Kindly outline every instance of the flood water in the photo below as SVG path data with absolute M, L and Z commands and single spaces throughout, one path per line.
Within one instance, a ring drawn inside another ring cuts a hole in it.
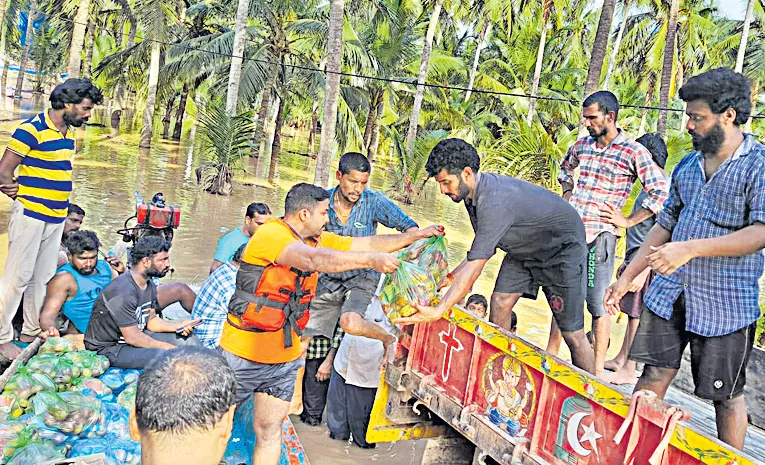
M 135 190 L 148 200 L 155 192 L 162 192 L 168 204 L 181 206 L 182 214 L 170 254 L 174 273 L 165 280 L 200 284 L 207 275 L 218 239 L 227 231 L 242 224 L 246 206 L 253 201 L 266 202 L 277 216 L 282 214 L 285 193 L 297 182 L 312 181 L 315 161 L 287 151 L 305 152 L 305 143 L 301 144 L 285 130 L 275 186 L 262 187 L 265 181 L 255 179 L 256 159 L 247 159 L 242 163 L 246 173 L 237 176 L 238 182 L 230 196 L 215 196 L 202 191 L 196 181 L 194 170 L 203 160 L 197 143 L 191 141 L 196 132 L 189 121 L 185 126 L 181 143 L 156 139 L 149 153 L 138 150 L 139 124 L 134 121 L 123 125 L 123 132 L 117 140 L 107 139 L 108 129 L 91 127 L 78 131 L 78 152 L 74 162 L 74 190 L 71 200 L 86 210 L 83 229 L 95 230 L 106 250 L 122 238 L 115 232 L 135 213 Z M 329 439 L 324 429 L 296 425 L 312 463 L 339 464 L 383 460 L 389 465 L 417 463 L 423 444 L 401 443 L 392 448 L 383 444 L 375 450 L 366 451 Z M 445 226 L 449 243 L 449 261 L 453 266 L 463 260 L 474 236 L 464 207 L 439 194 L 434 182 L 430 180 L 421 196 L 411 205 L 400 205 L 421 226 L 440 224 Z M 546 344 L 551 314 L 546 302 L 542 298 L 535 301 L 522 299 L 517 307 L 519 335 L 542 347 Z M 0 113 L 4 122 L 0 123 L 0 145 L 5 145 L 19 118 L 33 114 L 39 103 L 22 102 L 21 108 L 14 110 L 8 99 L 0 99 Z M 473 291 L 489 297 L 502 255 L 498 254 L 487 265 Z M 390 188 L 392 176 L 383 158 L 372 170 L 371 188 L 384 191 Z M 5 260 L 10 202 L 4 196 L 0 203 L 0 262 Z M 623 337 L 624 324 L 613 324 L 611 355 L 616 355 Z M 90 122 L 108 124 L 106 104 Z M 563 346 L 561 355 L 567 359 L 568 354 Z M 162 132 L 159 124 L 154 134 Z M 244 185 L 240 182 L 262 185 Z M 158 111 L 156 120 L 162 119 Z

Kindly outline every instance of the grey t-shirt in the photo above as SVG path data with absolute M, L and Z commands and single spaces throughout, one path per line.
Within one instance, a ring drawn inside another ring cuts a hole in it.
M 632 227 L 627 229 L 626 236 L 626 241 L 625 262 L 628 263 L 640 247 L 645 239 L 649 231 L 655 223 L 656 219 L 656 215 L 652 215 L 640 223 Z M 648 198 L 648 194 L 644 191 L 641 191 L 635 201 L 632 211 L 634 213 L 641 208 L 644 200 Z
M 471 249 L 466 256 L 468 260 L 488 259 L 493 256 L 498 248 L 504 251 L 516 260 L 525 261 L 544 262 L 551 264 L 567 259 L 559 253 L 569 245 L 576 244 L 586 247 L 584 226 L 579 215 L 573 207 L 560 196 L 544 188 L 516 178 L 489 173 L 480 173 L 471 201 L 466 198 L 465 203 L 475 235 Z

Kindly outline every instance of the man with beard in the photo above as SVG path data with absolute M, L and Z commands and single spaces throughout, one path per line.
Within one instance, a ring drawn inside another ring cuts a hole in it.
M 576 141 L 569 149 L 561 164 L 561 171 L 558 179 L 563 189 L 563 198 L 569 201 L 579 214 L 584 224 L 588 253 L 586 272 L 587 289 L 586 300 L 588 311 L 592 314 L 596 370 L 596 375 L 603 376 L 605 360 L 610 338 L 610 320 L 603 305 L 603 296 L 613 277 L 617 236 L 621 235 L 621 229 L 610 221 L 614 211 L 621 211 L 632 189 L 633 184 L 639 179 L 648 196 L 642 203 L 641 207 L 633 212 L 628 219 L 630 224 L 637 224 L 658 212 L 667 196 L 668 184 L 663 171 L 656 165 L 647 149 L 629 138 L 616 125 L 620 104 L 613 93 L 606 91 L 598 91 L 587 97 L 583 103 L 582 116 L 589 135 Z M 560 333 L 553 320 L 547 350 L 556 355 L 560 345 Z M 574 171 L 578 167 L 580 171 L 578 181 L 574 187 Z
M 156 315 L 160 307 L 157 298 L 157 288 L 151 278 L 155 277 L 162 278 L 170 269 L 169 255 L 170 243 L 162 238 L 149 235 L 138 240 L 131 255 L 132 265 L 130 270 L 122 274 L 104 289 L 94 304 L 92 314 L 84 338 L 85 347 L 107 357 L 113 367 L 141 369 L 157 355 L 163 351 L 178 346 L 193 345 L 197 346 L 201 345 L 198 339 L 191 335 L 193 328 L 201 320 L 166 321 Z
M 70 324 L 67 329 L 68 334 L 84 334 L 90 320 L 94 304 L 101 293 L 124 269 L 124 265 L 120 263 L 120 269 L 113 269 L 107 261 L 98 259 L 99 241 L 95 233 L 91 231 L 75 231 L 65 239 L 68 255 L 67 263 L 59 269 L 58 273 L 48 284 L 46 297 L 40 319 L 40 325 L 45 336 L 60 336 L 57 320 L 61 312 L 69 320 Z
M 593 351 L 584 334 L 584 312 L 586 248 L 584 227 L 576 211 L 562 198 L 543 188 L 515 178 L 489 173 L 479 173 L 480 159 L 474 147 L 460 139 L 447 139 L 439 142 L 432 150 L 426 164 L 427 173 L 437 181 L 441 192 L 457 203 L 464 202 L 476 236 L 465 260 L 448 275 L 451 279 L 450 289 L 435 307 L 415 306 L 417 313 L 410 317 L 395 319 L 394 324 L 424 323 L 439 319 L 466 296 L 481 273 L 487 261 L 500 249 L 506 253 L 499 272 L 491 299 L 490 321 L 509 331 L 512 327 L 512 310 L 520 297 L 535 298 L 541 285 L 554 317 L 571 352 L 573 364 L 593 374 L 595 368 Z
M 71 159 L 75 152 L 74 134 L 70 129 L 82 126 L 90 118 L 93 107 L 103 101 L 102 92 L 87 79 L 70 79 L 56 87 L 50 95 L 51 109 L 36 115 L 20 124 L 13 134 L 0 161 L 0 192 L 13 199 L 9 227 L 9 248 L 4 272 L 0 282 L 0 355 L 13 359 L 21 352 L 13 343 L 14 333 L 12 322 L 25 291 L 29 294 L 25 303 L 22 336 L 33 338 L 40 332 L 39 321 L 47 284 L 55 273 L 59 249 L 72 187 L 72 170 Z M 14 172 L 18 166 L 18 179 L 14 179 Z
M 606 291 L 605 304 L 611 313 L 618 312 L 620 299 L 627 292 L 630 282 L 649 265 L 657 274 L 644 297 L 645 308 L 628 358 L 646 364 L 635 390 L 648 389 L 663 397 L 679 368 L 685 347 L 690 343 L 695 395 L 714 402 L 719 439 L 739 449 L 743 448 L 748 423 L 743 391 L 746 380 L 746 367 L 753 345 L 756 322 L 760 315 L 758 303 L 758 280 L 763 273 L 763 250 L 765 239 L 765 147 L 740 129 L 751 113 L 750 81 L 743 75 L 722 67 L 691 78 L 679 91 L 680 98 L 687 102 L 688 129 L 695 150 L 681 160 L 672 174 L 669 196 L 653 227 L 635 256 L 618 280 Z
M 69 253 L 65 245 L 66 239 L 73 233 L 79 231 L 85 216 L 85 212 L 81 207 L 71 202 L 67 210 L 67 215 L 64 224 L 64 228 L 58 257 L 57 268 L 64 266 L 68 261 L 68 257 Z

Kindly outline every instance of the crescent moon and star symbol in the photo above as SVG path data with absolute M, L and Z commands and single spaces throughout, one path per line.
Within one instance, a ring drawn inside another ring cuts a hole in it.
M 593 452 L 597 455 L 599 455 L 597 447 L 597 440 L 604 437 L 596 431 L 594 419 L 589 426 L 581 423 L 587 417 L 592 415 L 588 412 L 578 412 L 571 416 L 568 422 L 566 433 L 567 441 L 574 452 L 580 456 L 587 457 Z M 585 448 L 581 443 L 588 442 L 590 446 L 590 449 Z M 582 435 L 578 436 L 580 425 L 583 431 Z

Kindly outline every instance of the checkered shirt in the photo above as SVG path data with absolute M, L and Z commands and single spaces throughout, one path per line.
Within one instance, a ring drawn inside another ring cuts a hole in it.
M 229 261 L 216 269 L 204 281 L 197 295 L 192 311 L 192 319 L 202 318 L 202 323 L 195 328 L 194 332 L 206 348 L 217 348 L 221 338 L 223 326 L 228 314 L 229 300 L 235 291 L 236 285 L 237 268 Z
M 682 159 L 672 174 L 669 196 L 656 222 L 672 233 L 672 242 L 722 237 L 756 223 L 765 223 L 765 146 L 757 142 L 752 135 L 747 135 L 744 141 L 731 158 L 724 161 L 710 179 L 706 182 L 702 154 L 694 151 Z M 759 318 L 758 293 L 758 280 L 763 273 L 763 252 L 759 251 L 748 255 L 737 257 L 702 257 L 693 259 L 669 276 L 656 276 L 644 298 L 645 305 L 658 316 L 669 320 L 672 314 L 673 304 L 681 293 L 685 293 L 686 313 L 686 330 L 705 337 L 721 336 L 732 333 L 751 324 Z
M 617 236 L 621 235 L 621 230 L 601 217 L 598 207 L 608 202 L 621 211 L 636 180 L 639 179 L 648 195 L 642 206 L 656 214 L 660 211 L 662 204 L 667 199 L 668 183 L 662 170 L 653 160 L 649 151 L 638 143 L 627 138 L 621 128 L 617 137 L 605 148 L 599 149 L 594 138 L 587 136 L 576 141 L 569 149 L 561 164 L 558 181 L 574 184 L 574 170 L 579 166 L 580 172 L 578 180 L 569 202 L 578 212 L 584 223 L 587 243 L 591 243 L 602 232 L 610 232 Z
M 308 360 L 325 358 L 331 349 L 338 349 L 342 340 L 344 333 L 338 324 L 335 330 L 334 336 L 331 340 L 323 336 L 314 336 L 309 343 L 307 350 L 306 356 Z
M 403 232 L 409 229 L 418 227 L 417 223 L 404 213 L 402 209 L 383 194 L 366 188 L 353 208 L 345 224 L 342 223 L 334 209 L 335 196 L 339 187 L 336 187 L 330 191 L 330 198 L 329 221 L 325 230 L 342 236 L 365 237 L 376 235 L 378 222 L 389 228 Z M 343 286 L 343 282 L 365 273 L 368 270 L 352 270 L 344 272 L 320 275 L 321 285 L 331 292 L 335 292 Z

